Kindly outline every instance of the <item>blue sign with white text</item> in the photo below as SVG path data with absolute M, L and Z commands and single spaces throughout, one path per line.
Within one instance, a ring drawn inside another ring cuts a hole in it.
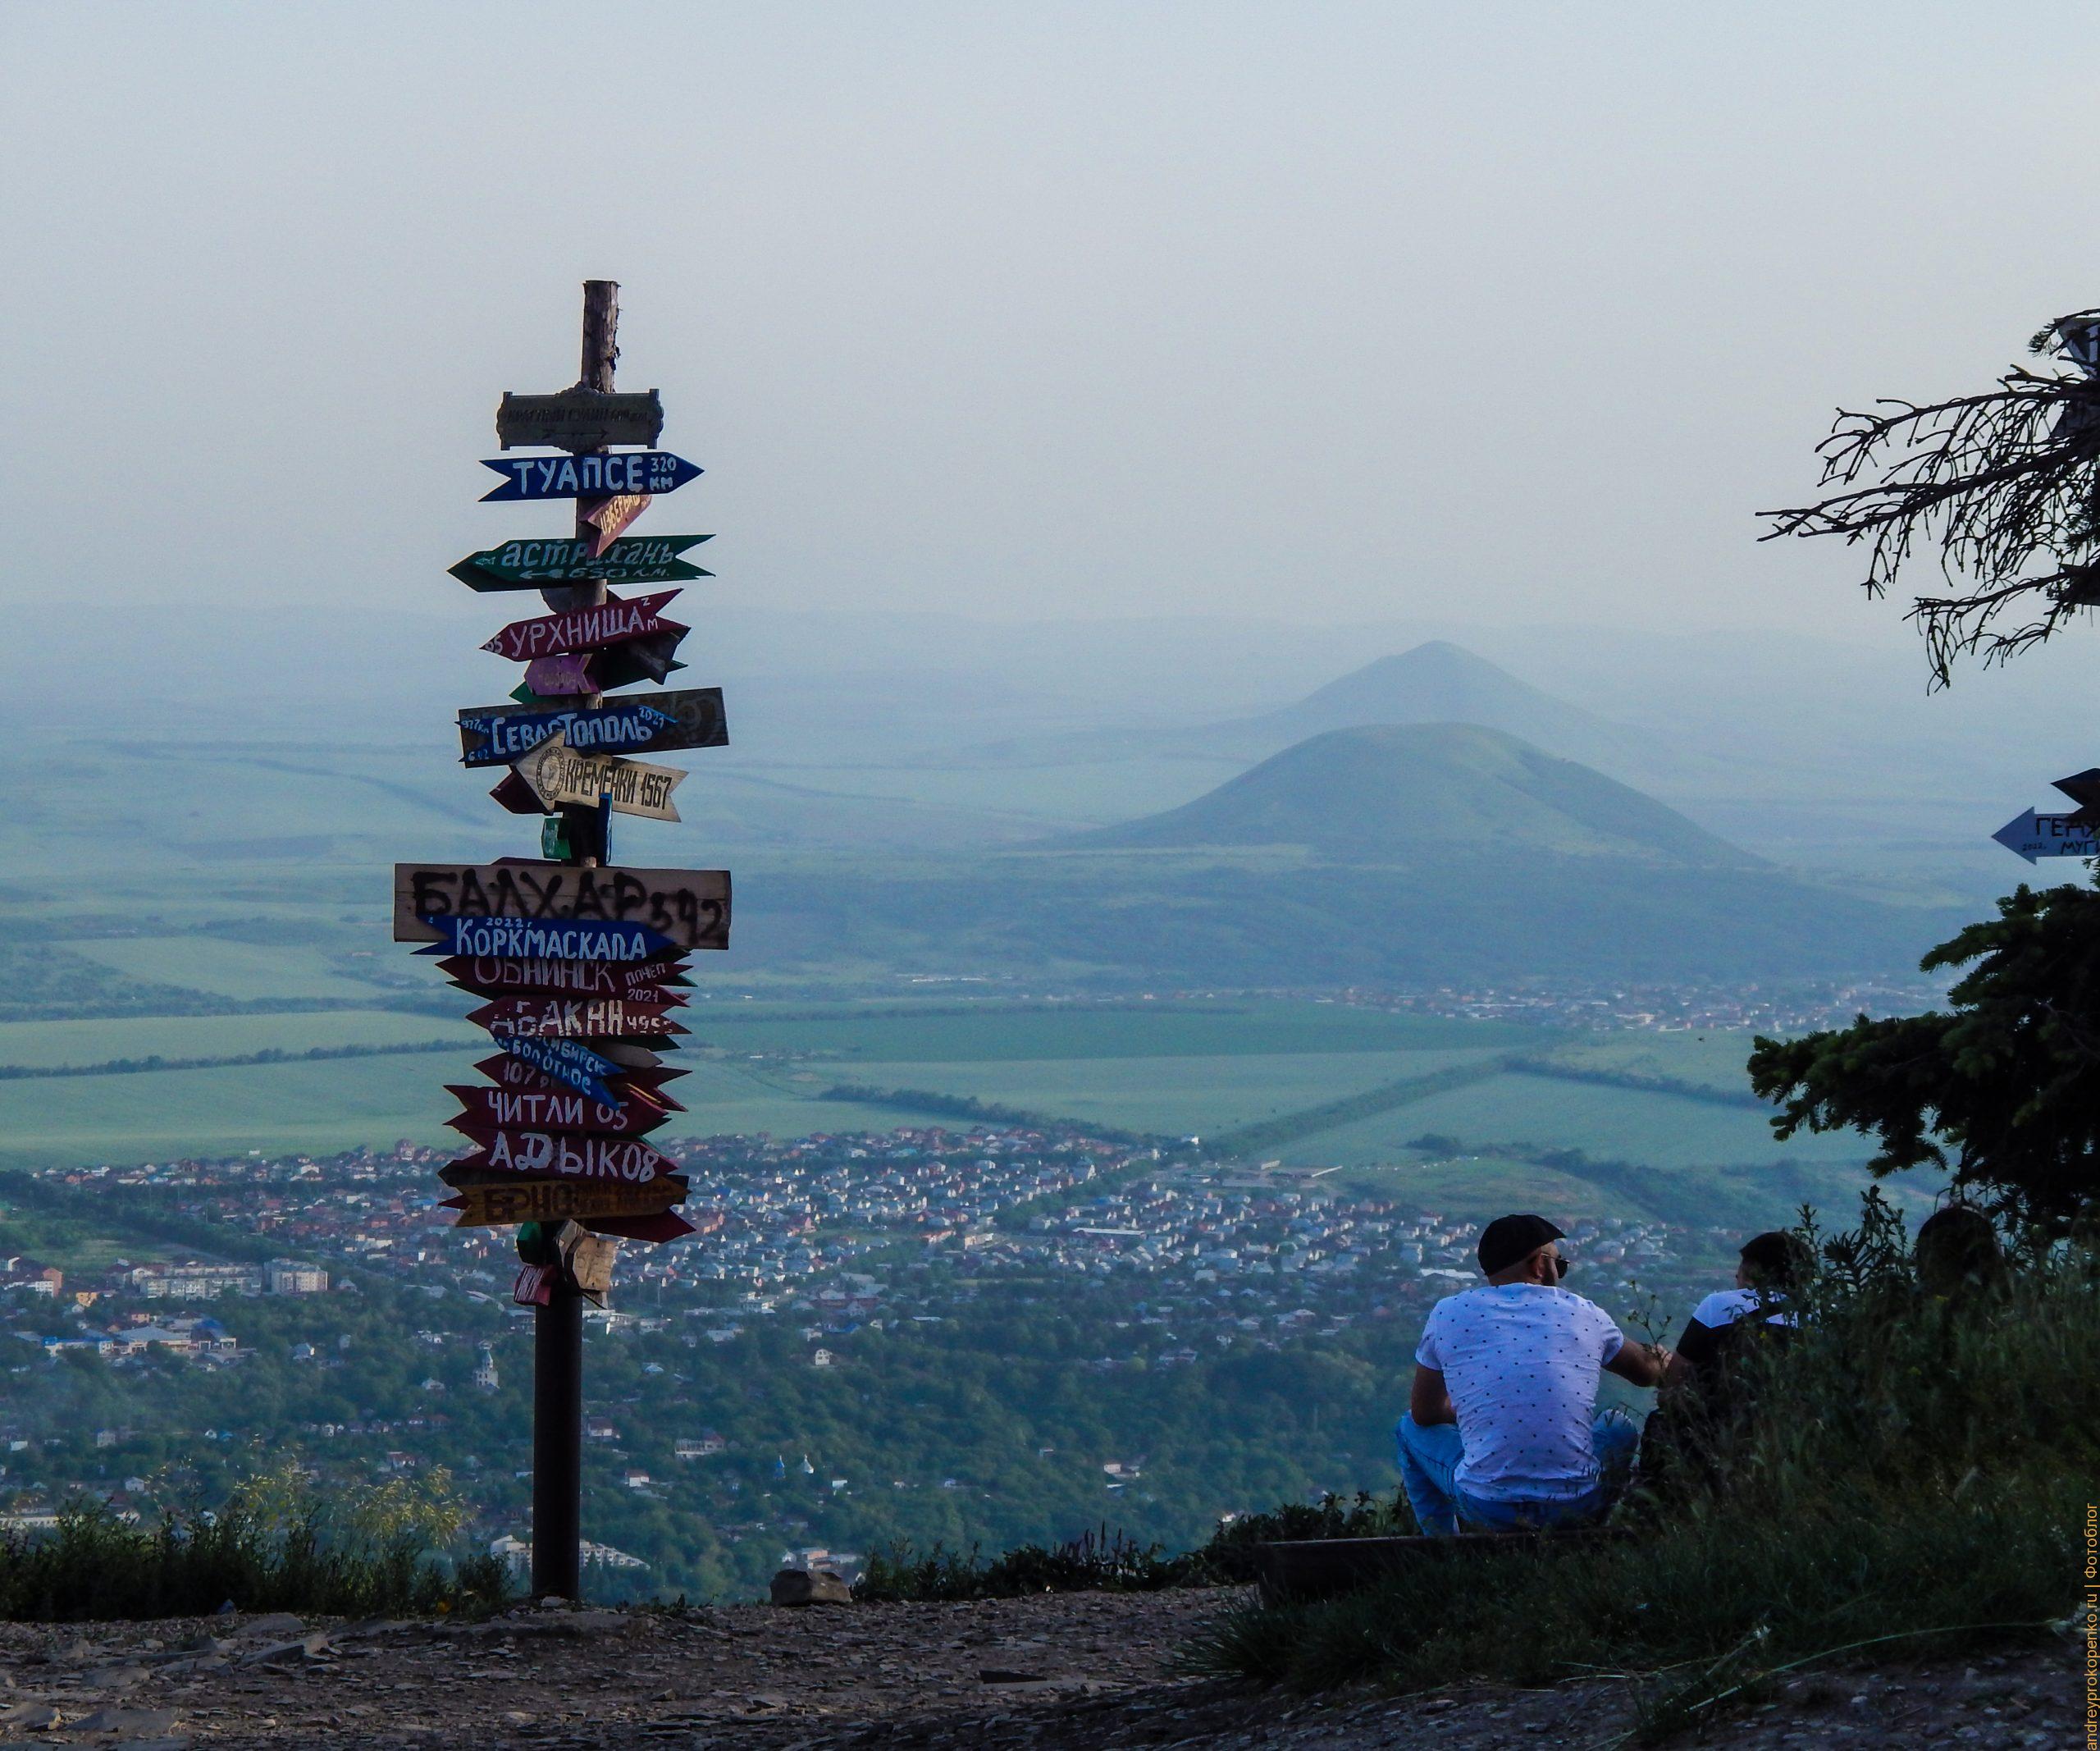
M 596 962 L 638 962 L 663 958 L 678 952 L 678 944 L 651 926 L 630 922 L 472 916 L 433 916 L 425 921 L 443 933 L 439 940 L 417 952 L 434 956 L 467 956 Z
M 504 764 L 520 760 L 559 730 L 572 749 L 605 753 L 637 752 L 656 747 L 664 733 L 676 727 L 676 719 L 648 704 L 633 702 L 599 707 L 482 715 L 463 713 L 459 717 L 463 763 L 469 766 Z
M 504 477 L 501 484 L 482 496 L 482 502 L 588 498 L 636 494 L 655 496 L 672 491 L 704 473 L 701 468 L 671 453 L 651 450 L 485 459 L 482 464 Z

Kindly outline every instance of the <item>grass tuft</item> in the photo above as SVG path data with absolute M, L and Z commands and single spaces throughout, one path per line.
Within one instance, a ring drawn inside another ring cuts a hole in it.
M 62 1621 L 210 1616 L 230 1602 L 236 1609 L 346 1616 L 488 1615 L 511 1601 L 509 1574 L 495 1559 L 475 1554 L 449 1561 L 441 1553 L 459 1533 L 460 1513 L 442 1474 L 422 1486 L 395 1484 L 319 1501 L 294 1465 L 245 1482 L 221 1510 L 175 1513 L 152 1529 L 123 1521 L 100 1504 L 75 1504 L 47 1535 L 13 1534 L 0 1539 L 0 1620 Z

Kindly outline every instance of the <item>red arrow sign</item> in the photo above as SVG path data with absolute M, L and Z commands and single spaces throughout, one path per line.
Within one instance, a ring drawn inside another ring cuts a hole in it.
M 458 988 L 490 998 L 514 994 L 544 994 L 602 998 L 623 997 L 637 1002 L 667 1004 L 687 1003 L 688 994 L 668 988 L 672 981 L 684 983 L 685 962 L 606 962 L 463 956 L 440 959 L 437 968 Z
M 514 1184 L 491 1184 L 470 1186 L 443 1206 L 460 1210 L 458 1226 L 496 1226 L 528 1221 L 551 1223 L 577 1219 L 620 1222 L 651 1220 L 684 1199 L 687 1191 L 682 1182 L 664 1180 L 641 1186 L 575 1182 L 524 1180 Z
M 662 682 L 682 666 L 674 655 L 687 629 L 679 624 L 666 620 L 660 623 L 660 630 L 600 649 L 541 655 L 529 661 L 523 679 L 527 691 L 545 699 L 562 698 L 587 693 L 605 693 L 641 681 Z
M 449 1185 L 473 1184 L 477 1176 L 488 1173 L 531 1174 L 536 1177 L 642 1183 L 676 1170 L 677 1164 L 638 1137 L 486 1127 L 462 1123 L 457 1127 L 481 1146 L 477 1153 L 452 1164 L 439 1175 Z
M 661 1008 L 618 998 L 605 999 L 518 995 L 498 999 L 472 1012 L 467 1019 L 498 1037 L 555 1037 L 576 1039 L 661 1038 L 687 1031 Z
M 609 1106 L 574 1090 L 518 1090 L 447 1084 L 447 1090 L 460 1100 L 463 1111 L 448 1124 L 480 1141 L 480 1134 L 472 1127 L 598 1133 L 630 1136 L 646 1136 L 668 1122 L 670 1113 L 636 1091 L 619 1104 Z
M 659 1215 L 614 1218 L 584 1218 L 582 1225 L 592 1232 L 655 1243 L 671 1241 L 696 1232 L 694 1224 L 673 1211 L 666 1211 Z
M 665 631 L 685 632 L 685 626 L 660 618 L 660 610 L 679 593 L 673 589 L 623 601 L 610 597 L 604 603 L 511 623 L 482 645 L 482 648 L 514 661 L 529 661 L 536 657 L 597 648 Z

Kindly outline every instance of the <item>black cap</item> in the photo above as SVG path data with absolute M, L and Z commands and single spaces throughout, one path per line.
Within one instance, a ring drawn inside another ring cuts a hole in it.
M 1519 1262 L 1540 1248 L 1564 1237 L 1564 1232 L 1547 1219 L 1535 1214 L 1513 1214 L 1494 1219 L 1481 1232 L 1476 1252 L 1483 1273 L 1491 1277 Z

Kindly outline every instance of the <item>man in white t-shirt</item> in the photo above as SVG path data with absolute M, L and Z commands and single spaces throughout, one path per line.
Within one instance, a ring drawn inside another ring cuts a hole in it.
M 1622 1413 L 1595 1411 L 1601 1369 L 1646 1388 L 1660 1383 L 1670 1358 L 1666 1349 L 1628 1340 L 1601 1308 L 1559 1287 L 1569 1266 L 1556 1249 L 1564 1231 L 1535 1214 L 1499 1217 L 1481 1232 L 1477 1254 L 1488 1284 L 1440 1301 L 1431 1313 L 1418 1348 L 1409 1410 L 1395 1431 L 1406 1491 L 1423 1533 L 1448 1536 L 1463 1522 L 1482 1530 L 1593 1524 L 1608 1511 L 1630 1468 L 1638 1430 Z

